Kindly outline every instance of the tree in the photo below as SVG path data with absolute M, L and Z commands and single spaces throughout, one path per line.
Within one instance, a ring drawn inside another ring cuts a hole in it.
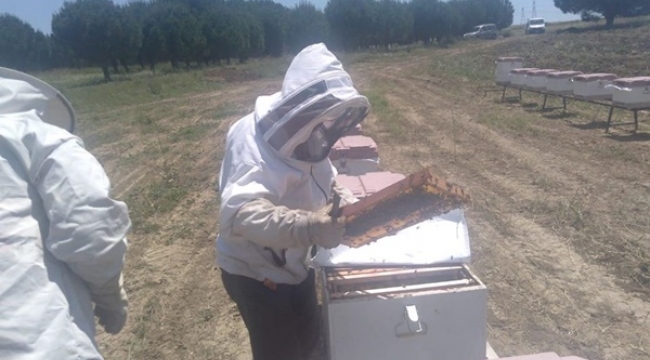
M 379 36 L 375 44 L 387 47 L 393 44 L 405 44 L 410 42 L 413 34 L 413 30 L 414 20 L 408 4 L 395 1 L 396 0 L 383 0 L 375 3 L 376 12 L 375 23 L 376 28 L 375 33 Z
M 508 27 L 513 24 L 515 10 L 510 0 L 491 0 L 488 6 L 488 12 L 487 17 L 492 20 L 491 22 L 495 23 L 499 29 L 503 29 Z
M 325 9 L 325 14 L 328 21 L 331 35 L 335 47 L 339 47 L 347 50 L 354 50 L 360 48 L 366 48 L 373 44 L 373 38 L 375 35 L 376 26 L 375 15 L 375 0 L 329 0 Z
M 238 8 L 220 6 L 204 13 L 203 28 L 203 32 L 206 38 L 207 44 L 207 53 L 206 62 L 211 61 L 215 61 L 220 62 L 225 59 L 228 63 L 233 58 L 239 58 L 240 62 L 243 62 L 251 56 L 258 56 L 262 54 L 264 50 L 264 36 L 261 23 L 258 19 L 244 12 Z
M 248 8 L 248 13 L 254 16 L 258 19 L 262 26 L 264 37 L 264 55 L 268 55 L 278 57 L 282 55 L 284 51 L 284 45 L 286 42 L 286 30 L 289 13 L 288 9 L 282 5 L 269 0 L 257 0 L 247 2 Z
M 156 47 L 164 48 L 166 56 L 173 68 L 178 68 L 182 61 L 188 68 L 191 60 L 201 61 L 207 51 L 207 43 L 202 30 L 200 19 L 187 4 L 168 1 L 161 1 L 153 4 L 152 12 L 143 28 L 146 40 L 143 46 L 147 48 L 150 61 L 154 61 L 160 54 Z M 162 45 L 158 42 L 162 40 Z
M 142 31 L 140 23 L 136 19 L 135 15 L 131 12 L 129 7 L 117 7 L 114 29 L 115 32 L 111 35 L 112 40 L 110 43 L 111 51 L 114 61 L 119 61 L 127 73 L 130 72 L 128 65 L 132 60 L 136 59 L 142 44 Z
M 52 51 L 50 38 L 45 35 L 41 32 L 36 30 L 28 24 L 13 15 L 5 14 L 0 14 L 0 66 L 12 68 L 24 71 L 33 70 L 42 70 L 52 67 L 51 56 Z
M 554 4 L 565 13 L 579 14 L 583 12 L 591 12 L 600 14 L 605 18 L 607 27 L 611 27 L 613 25 L 615 17 L 619 16 L 623 16 L 638 9 L 642 9 L 648 6 L 648 0 L 554 0 Z
M 77 57 L 86 60 L 89 64 L 101 67 L 106 81 L 111 81 L 109 69 L 111 62 L 114 58 L 115 41 L 121 41 L 113 35 L 120 32 L 119 16 L 117 8 L 111 0 L 78 0 L 74 2 L 65 2 L 60 11 L 53 15 L 52 24 L 53 35 L 57 41 L 71 49 Z
M 286 41 L 291 52 L 296 53 L 308 45 L 321 42 L 325 42 L 327 38 L 328 28 L 328 24 L 324 13 L 316 8 L 313 4 L 305 2 L 301 2 L 291 10 L 289 16 Z

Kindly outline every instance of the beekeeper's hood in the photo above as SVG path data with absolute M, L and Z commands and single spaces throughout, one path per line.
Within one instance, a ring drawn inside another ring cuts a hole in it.
M 370 105 L 366 97 L 360 95 L 353 86 L 350 76 L 344 71 L 341 62 L 321 43 L 305 47 L 293 60 L 285 76 L 282 91 L 270 96 L 263 96 L 257 99 L 255 113 L 257 125 L 264 139 L 279 156 L 283 158 L 313 163 L 326 159 L 334 143 L 348 131 L 361 122 L 368 114 Z
M 76 115 L 69 101 L 59 92 L 48 84 L 38 79 L 24 73 L 10 69 L 0 67 L 0 116 L 35 111 L 40 119 L 45 122 L 59 127 L 73 133 L 76 121 Z

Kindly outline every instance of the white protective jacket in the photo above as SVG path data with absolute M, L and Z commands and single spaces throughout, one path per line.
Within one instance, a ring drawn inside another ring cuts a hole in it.
M 281 102 L 316 80 L 341 75 L 346 78 L 345 84 L 336 90 L 352 97 L 358 95 L 337 58 L 321 43 L 307 47 L 295 57 L 286 74 L 281 92 L 268 96 L 260 96 L 256 102 L 255 111 L 234 124 L 227 135 L 226 150 L 221 168 L 220 179 L 221 202 L 220 229 L 217 241 L 217 264 L 229 273 L 263 281 L 267 279 L 280 284 L 299 284 L 308 276 L 307 260 L 310 248 L 304 245 L 309 234 L 305 223 L 307 216 L 298 210 L 316 211 L 327 205 L 333 189 L 342 195 L 342 206 L 356 200 L 348 190 L 335 185 L 336 170 L 328 159 L 313 163 L 295 160 L 282 155 L 270 146 L 261 133 L 257 122 L 276 108 Z M 280 266 L 274 261 L 272 253 L 267 248 L 271 248 L 276 254 L 286 249 L 286 265 Z M 265 199 L 269 202 L 256 202 L 254 208 L 248 207 L 245 215 L 238 212 L 242 206 L 257 199 Z M 247 239 L 243 233 L 255 234 Z M 294 210 L 290 212 L 284 211 L 277 207 Z
M 127 246 L 126 234 L 130 227 L 126 204 L 109 198 L 109 181 L 102 167 L 94 157 L 84 149 L 82 141 L 70 133 L 43 120 L 71 129 L 75 119 L 66 100 L 54 90 L 23 74 L 0 68 L 0 359 L 25 360 L 55 359 L 60 360 L 102 359 L 94 340 L 95 328 L 92 302 L 98 303 L 107 290 L 117 288 Z

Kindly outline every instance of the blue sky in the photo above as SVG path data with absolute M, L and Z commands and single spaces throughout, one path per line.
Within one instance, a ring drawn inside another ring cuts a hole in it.
M 0 13 L 9 13 L 15 15 L 29 23 L 36 28 L 47 33 L 51 33 L 51 20 L 52 14 L 59 10 L 65 0 L 0 0 Z M 563 21 L 577 19 L 579 16 L 568 14 L 564 14 L 554 6 L 553 0 L 537 0 L 537 10 L 538 16 L 544 17 L 549 21 Z M 514 23 L 519 24 L 521 17 L 521 9 L 525 8 L 526 17 L 530 17 L 532 9 L 532 0 L 511 0 L 515 9 Z M 287 6 L 291 6 L 299 2 L 299 0 L 274 0 Z M 328 0 L 311 0 L 317 6 L 323 8 Z M 129 0 L 113 0 L 117 3 L 127 3 Z

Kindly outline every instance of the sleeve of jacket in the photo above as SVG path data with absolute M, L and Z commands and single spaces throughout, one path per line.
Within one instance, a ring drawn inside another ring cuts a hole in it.
M 334 180 L 333 187 L 333 192 L 337 193 L 341 198 L 341 207 L 353 204 L 359 201 L 353 194 L 349 189 L 339 184 L 335 181 Z
M 112 199 L 109 194 L 110 184 L 102 166 L 83 146 L 81 140 L 75 137 L 70 137 L 54 146 L 40 147 L 35 145 L 32 157 L 31 181 L 38 191 L 50 221 L 48 235 L 45 241 L 45 247 L 59 260 L 66 263 L 70 269 L 87 282 L 94 298 L 105 293 L 112 293 L 121 289 L 121 276 L 127 245 L 127 234 L 131 225 L 126 204 Z
M 286 248 L 307 247 L 312 246 L 309 231 L 309 212 L 301 210 L 292 210 L 283 206 L 276 206 L 267 199 L 257 199 L 246 203 L 239 210 L 234 217 L 232 228 L 233 235 L 240 236 L 250 240 L 260 245 L 275 248 Z

